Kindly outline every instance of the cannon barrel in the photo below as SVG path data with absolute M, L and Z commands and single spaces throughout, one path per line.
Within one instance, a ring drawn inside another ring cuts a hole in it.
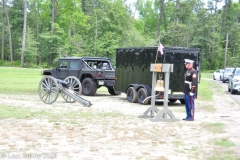
M 63 85 L 64 87 L 69 88 L 69 83 L 65 81 L 55 78 L 57 82 Z

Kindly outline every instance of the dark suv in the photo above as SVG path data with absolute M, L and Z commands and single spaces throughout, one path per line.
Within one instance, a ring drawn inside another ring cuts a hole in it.
M 68 77 L 71 76 L 76 77 L 81 82 L 82 88 L 82 94 L 84 95 L 91 96 L 95 95 L 97 89 L 103 86 L 107 87 L 108 88 L 108 92 L 112 95 L 118 95 L 119 93 L 115 91 L 114 87 L 115 83 L 115 70 L 113 67 L 109 58 L 86 57 L 85 57 L 70 57 L 66 58 L 60 58 L 58 61 L 56 68 L 52 68 L 51 70 L 44 70 L 41 75 L 50 75 L 54 77 L 55 78 L 63 80 Z
M 226 81 L 229 81 L 229 76 L 232 72 L 234 69 L 235 68 L 226 68 L 223 73 L 223 77 L 222 75 L 221 79 L 224 84 Z

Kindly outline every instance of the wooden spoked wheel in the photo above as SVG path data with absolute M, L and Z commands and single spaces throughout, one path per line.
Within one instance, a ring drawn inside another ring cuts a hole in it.
M 47 104 L 51 104 L 55 102 L 58 97 L 59 91 L 59 86 L 55 78 L 51 76 L 46 76 L 44 77 L 43 77 L 39 83 L 38 89 L 38 93 L 40 98 L 43 102 Z
M 70 87 L 70 89 L 74 91 L 74 95 L 75 94 L 81 95 L 82 91 L 82 87 L 80 82 L 78 78 L 73 76 L 70 76 L 64 79 L 64 80 L 66 83 L 67 81 Z M 61 92 L 63 98 L 66 102 L 73 103 L 77 101 L 75 100 L 71 97 L 63 92 Z

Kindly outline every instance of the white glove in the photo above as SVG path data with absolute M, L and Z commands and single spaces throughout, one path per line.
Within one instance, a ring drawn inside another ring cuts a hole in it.
M 189 94 L 190 96 L 194 96 L 194 93 L 190 92 Z

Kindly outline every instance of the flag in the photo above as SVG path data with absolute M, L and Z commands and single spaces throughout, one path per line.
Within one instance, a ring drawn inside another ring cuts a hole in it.
M 160 43 L 159 42 L 158 51 L 162 52 L 161 53 L 162 56 L 163 54 L 163 50 L 164 46 Z

